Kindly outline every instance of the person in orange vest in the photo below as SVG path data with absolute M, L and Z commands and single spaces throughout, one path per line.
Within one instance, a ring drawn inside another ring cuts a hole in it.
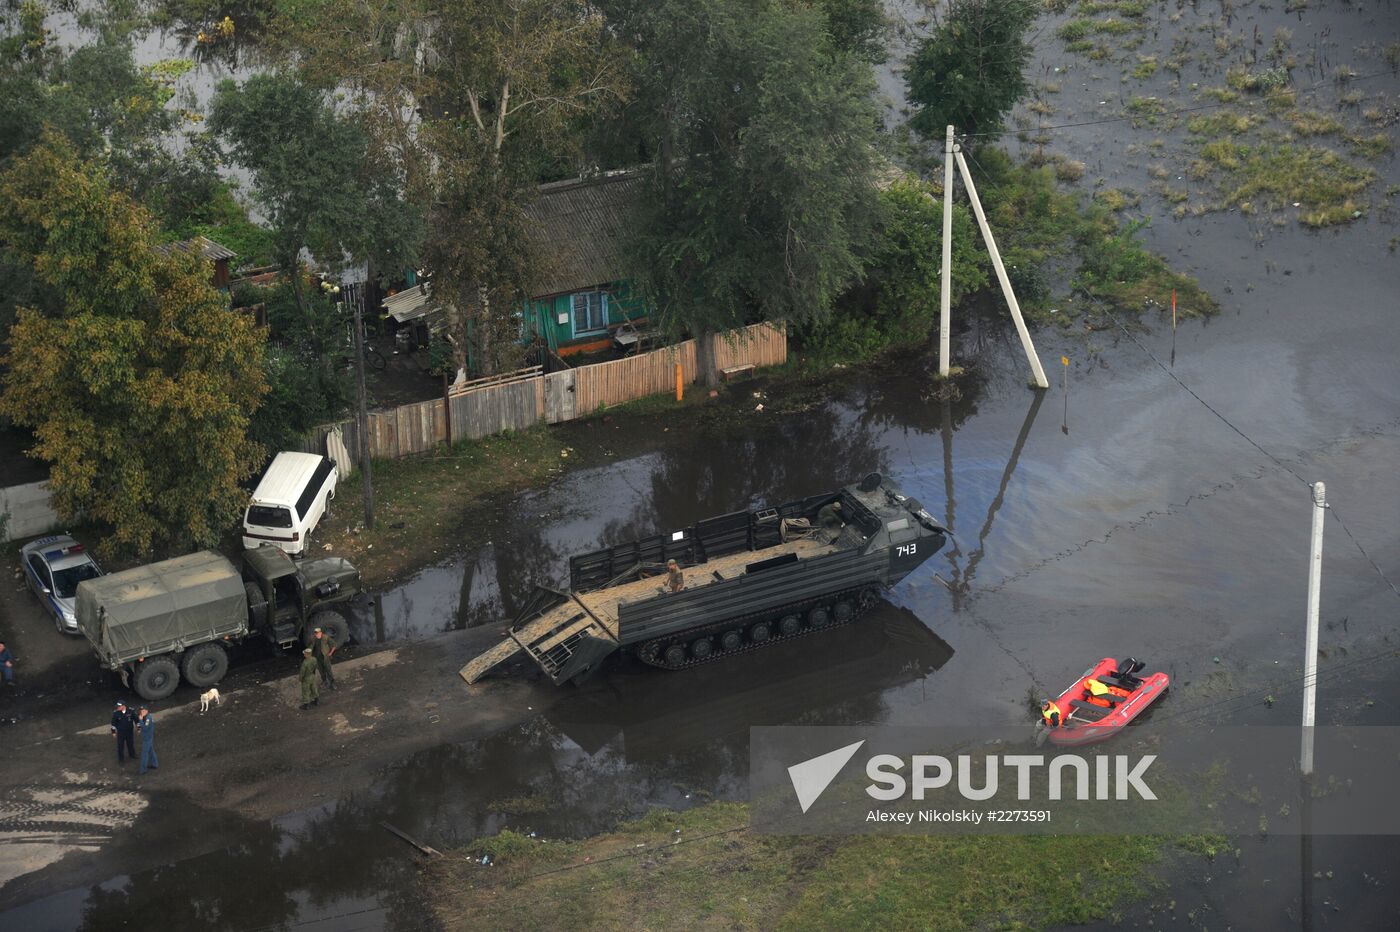
M 1047 728 L 1056 728 L 1060 726 L 1062 719 L 1061 712 L 1057 704 L 1054 700 L 1045 700 L 1042 705 L 1041 712 L 1044 723 Z

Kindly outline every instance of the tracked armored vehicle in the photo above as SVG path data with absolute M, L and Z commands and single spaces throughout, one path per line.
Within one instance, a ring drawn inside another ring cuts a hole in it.
M 644 663 L 665 669 L 678 669 L 771 645 L 857 620 L 882 590 L 897 583 L 944 546 L 946 532 L 920 504 L 877 473 L 856 485 L 771 508 L 736 512 L 703 520 L 691 527 L 572 557 L 569 591 L 538 586 L 500 644 L 472 660 L 459 672 L 469 684 L 524 653 L 556 684 L 582 681 L 613 653 L 630 650 Z M 663 584 L 666 561 L 673 559 L 683 568 L 684 588 L 675 592 Z

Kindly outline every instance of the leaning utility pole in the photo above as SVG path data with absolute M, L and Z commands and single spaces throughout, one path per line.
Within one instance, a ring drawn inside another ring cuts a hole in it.
M 1311 777 L 1313 770 L 1314 734 L 1320 594 L 1322 562 L 1323 524 L 1326 506 L 1324 482 L 1312 484 L 1313 512 L 1307 606 L 1307 626 L 1304 665 L 1301 756 L 1301 773 L 1306 778 Z
M 943 303 L 944 308 L 940 334 L 940 375 L 946 375 L 948 370 L 947 323 L 947 308 L 950 297 L 951 232 L 951 169 L 946 161 L 950 155 L 955 160 L 972 206 L 1000 284 L 1031 368 L 1036 387 L 1048 390 L 1049 384 L 1037 355 L 982 206 L 965 159 L 958 145 L 953 142 L 953 128 L 948 125 L 945 146 L 945 172 Z
M 944 167 L 944 195 L 942 219 L 942 253 L 939 346 L 939 376 L 946 379 L 949 375 L 951 285 L 953 180 L 954 156 L 954 136 L 953 127 L 949 125 L 946 133 Z

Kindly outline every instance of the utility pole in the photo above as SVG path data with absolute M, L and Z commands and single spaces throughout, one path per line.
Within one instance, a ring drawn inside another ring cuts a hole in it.
M 365 511 L 364 520 L 367 529 L 374 529 L 374 508 L 370 450 L 368 432 L 368 418 L 363 324 L 362 320 L 363 288 L 354 288 L 351 295 L 356 361 L 356 375 L 358 402 L 358 429 L 360 453 L 360 469 L 362 477 L 362 491 Z
M 1313 510 L 1307 608 L 1307 627 L 1304 664 L 1301 757 L 1301 772 L 1305 779 L 1311 777 L 1313 769 L 1314 734 L 1318 639 L 1323 537 L 1323 524 L 1326 507 L 1324 482 L 1312 484 Z
M 1031 366 L 1035 385 L 1042 389 L 1048 389 L 1049 384 L 1034 348 L 1030 335 L 1022 317 L 1020 309 L 1007 275 L 997 246 L 989 226 L 964 156 L 959 149 L 954 152 L 958 167 L 1004 295 L 1006 299 L 1027 358 Z
M 945 379 L 949 377 L 951 277 L 951 258 L 954 152 L 954 128 L 949 124 L 946 129 L 944 168 L 944 192 L 942 222 L 942 254 L 939 343 L 939 376 Z

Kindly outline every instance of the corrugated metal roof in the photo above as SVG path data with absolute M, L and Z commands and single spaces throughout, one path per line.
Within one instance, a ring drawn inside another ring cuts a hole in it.
M 426 281 L 384 298 L 382 305 L 386 312 L 398 322 L 402 323 L 425 316 L 435 308 L 432 300 L 430 283 Z
M 587 179 L 573 179 L 540 186 L 536 200 L 525 209 L 531 221 L 530 236 L 543 268 L 531 290 L 531 298 L 564 293 L 619 280 L 625 276 L 623 249 L 644 180 L 641 169 L 610 173 Z
M 199 236 L 191 239 L 156 246 L 155 251 L 163 255 L 170 255 L 177 251 L 188 253 L 196 253 L 206 260 L 215 261 L 234 258 L 237 254 L 226 247 L 203 236 Z

